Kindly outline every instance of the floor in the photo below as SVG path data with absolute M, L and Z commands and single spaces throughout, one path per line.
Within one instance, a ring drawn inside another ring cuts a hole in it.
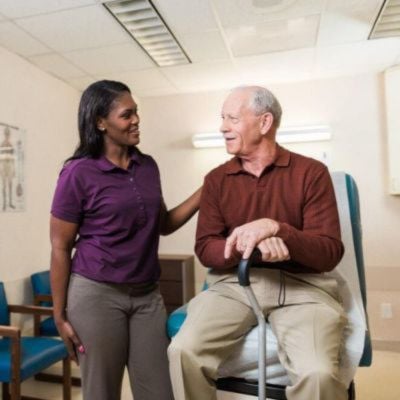
M 400 353 L 395 352 L 375 351 L 374 354 L 373 365 L 368 368 L 359 368 L 355 379 L 356 387 L 357 400 L 400 400 Z M 37 396 L 52 400 L 62 400 L 62 390 L 61 385 L 44 383 L 31 380 L 29 380 L 23 383 L 23 394 L 33 396 Z M 218 392 L 218 400 L 255 400 L 255 397 L 249 396 L 239 395 L 223 392 Z M 127 379 L 124 379 L 123 391 L 121 400 L 132 400 Z M 83 400 L 79 388 L 73 388 L 73 400 Z

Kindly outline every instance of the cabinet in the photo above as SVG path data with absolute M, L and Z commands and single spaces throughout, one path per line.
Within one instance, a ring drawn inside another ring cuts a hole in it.
M 168 314 L 189 301 L 194 295 L 194 255 L 187 255 L 159 254 L 159 260 L 161 269 L 160 286 L 160 290 L 163 297 Z

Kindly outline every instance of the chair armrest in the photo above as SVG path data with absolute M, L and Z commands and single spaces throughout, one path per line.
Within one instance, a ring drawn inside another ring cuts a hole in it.
M 15 338 L 19 338 L 21 335 L 21 330 L 18 328 L 11 326 L 0 325 L 0 336 L 7 337 Z
M 52 302 L 53 300 L 52 295 L 50 294 L 37 294 L 35 295 L 34 296 L 35 302 Z
M 10 312 L 23 314 L 44 315 L 52 316 L 53 314 L 53 308 L 51 307 L 31 306 L 32 305 L 9 305 L 8 308 Z

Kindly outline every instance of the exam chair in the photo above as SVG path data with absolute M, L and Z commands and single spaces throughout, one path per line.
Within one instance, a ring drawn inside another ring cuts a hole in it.
M 4 284 L 0 281 L 0 382 L 2 382 L 2 400 L 18 400 L 23 399 L 40 400 L 31 397 L 21 396 L 21 382 L 60 361 L 63 361 L 63 374 L 62 378 L 63 386 L 63 400 L 71 400 L 70 360 L 65 345 L 61 340 L 52 338 L 34 337 L 22 336 L 21 331 L 18 327 L 10 326 L 10 312 L 36 315 L 40 314 L 45 315 L 51 315 L 52 309 L 32 306 L 8 305 L 4 288 Z
M 52 307 L 52 299 L 50 281 L 50 270 L 42 270 L 31 275 L 31 285 L 33 293 L 33 301 L 35 306 Z M 34 337 L 57 337 L 59 336 L 53 316 L 34 315 Z M 62 377 L 58 375 L 49 373 L 40 373 L 35 375 L 35 379 L 47 382 L 62 382 Z M 72 385 L 79 387 L 81 386 L 81 379 L 72 375 L 71 379 Z
M 340 218 L 342 239 L 346 249 L 345 255 L 336 269 L 329 273 L 337 278 L 344 294 L 344 307 L 349 317 L 349 323 L 347 327 L 346 340 L 353 345 L 347 357 L 353 362 L 353 370 L 349 368 L 349 375 L 354 376 L 354 369 L 357 365 L 363 367 L 372 365 L 372 350 L 368 326 L 368 320 L 366 312 L 366 287 L 362 246 L 362 238 L 358 191 L 355 181 L 351 176 L 342 172 L 333 172 L 331 175 L 333 180 Z M 227 366 L 222 368 L 222 377 L 216 382 L 219 390 L 256 396 L 261 392 L 265 391 L 267 399 L 286 400 L 285 389 L 288 379 L 277 374 L 277 378 L 269 380 L 268 369 L 275 371 L 282 369 L 281 375 L 285 373 L 277 358 L 276 347 L 276 340 L 271 330 L 267 326 L 267 363 L 271 346 L 275 346 L 276 366 L 267 365 L 267 376 L 265 389 L 260 388 L 257 380 L 260 375 L 260 371 L 244 371 L 239 368 L 232 367 L 235 363 L 240 364 L 243 360 L 243 355 L 250 347 L 246 342 L 250 343 L 250 336 L 257 337 L 257 326 L 245 337 L 245 345 L 227 362 Z M 167 332 L 171 338 L 178 332 L 186 317 L 186 306 L 182 306 L 171 314 L 167 322 Z M 348 393 L 349 400 L 355 400 L 355 386 L 353 380 L 349 380 Z M 258 361 L 256 356 L 253 365 L 257 369 Z M 250 365 L 248 358 L 245 363 Z M 280 379 L 287 382 L 280 383 Z

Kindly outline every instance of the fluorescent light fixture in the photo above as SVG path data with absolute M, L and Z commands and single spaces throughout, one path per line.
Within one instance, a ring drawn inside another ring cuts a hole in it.
M 321 125 L 315 126 L 293 127 L 282 128 L 278 129 L 277 138 L 277 142 L 281 144 L 294 143 L 314 142 L 319 141 L 326 141 L 331 139 L 331 131 L 329 126 Z M 194 147 L 201 148 L 224 147 L 225 143 L 222 133 L 217 132 L 213 133 L 203 133 L 192 135 L 192 143 Z
M 290 127 L 278 129 L 277 136 L 277 142 L 285 144 L 290 143 L 301 143 L 305 142 L 326 141 L 331 139 L 331 132 L 329 126 L 321 125 L 316 126 Z
M 189 58 L 159 13 L 150 0 L 115 0 L 104 2 L 104 6 L 143 49 L 156 64 L 161 67 L 191 63 Z
M 369 39 L 385 38 L 388 37 L 400 36 L 400 0 L 385 0 L 381 7 L 370 34 Z
M 218 132 L 214 133 L 204 133 L 196 134 L 192 136 L 192 143 L 194 147 L 199 148 L 207 148 L 220 147 L 224 147 L 225 143 L 225 141 L 222 135 L 222 133 Z

